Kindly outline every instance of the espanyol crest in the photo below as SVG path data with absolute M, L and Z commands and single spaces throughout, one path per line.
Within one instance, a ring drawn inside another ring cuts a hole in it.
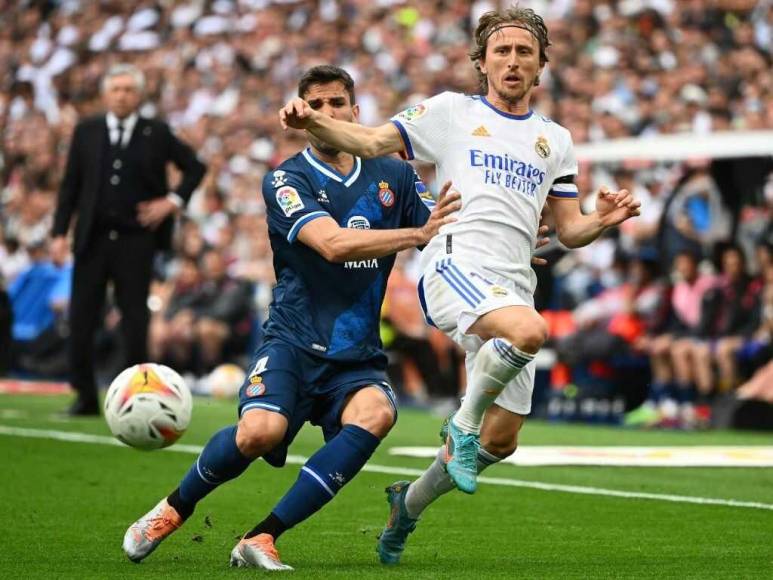
M 379 184 L 379 191 L 378 195 L 380 203 L 385 207 L 391 207 L 394 203 L 395 199 L 395 195 L 389 187 L 388 182 L 382 181 Z

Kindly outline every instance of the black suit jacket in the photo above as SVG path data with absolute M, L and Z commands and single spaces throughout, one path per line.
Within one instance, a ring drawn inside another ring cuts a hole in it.
M 105 114 L 84 119 L 75 128 L 70 146 L 65 174 L 60 187 L 52 231 L 53 236 L 67 235 L 73 215 L 77 213 L 73 250 L 77 255 L 86 248 L 93 229 L 101 182 L 102 158 L 108 154 L 107 126 Z M 166 196 L 169 192 L 166 168 L 167 162 L 173 162 L 182 172 L 182 179 L 175 191 L 186 203 L 205 174 L 206 166 L 198 160 L 193 150 L 174 135 L 167 124 L 158 120 L 139 117 L 127 146 L 140 151 L 142 172 L 139 177 L 144 191 L 139 192 L 142 201 Z M 170 216 L 156 231 L 157 249 L 166 249 L 170 248 L 174 217 Z

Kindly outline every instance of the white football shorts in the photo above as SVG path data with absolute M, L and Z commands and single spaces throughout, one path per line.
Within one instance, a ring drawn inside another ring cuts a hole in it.
M 418 287 L 419 297 L 426 321 L 441 330 L 466 351 L 466 367 L 468 378 L 477 353 L 484 341 L 478 336 L 466 333 L 480 316 L 497 309 L 510 306 L 521 306 L 534 307 L 532 294 L 517 284 L 481 266 L 475 266 L 446 257 L 433 262 L 424 272 Z M 532 360 L 506 387 L 495 402 L 499 406 L 509 411 L 523 415 L 530 414 L 536 364 Z

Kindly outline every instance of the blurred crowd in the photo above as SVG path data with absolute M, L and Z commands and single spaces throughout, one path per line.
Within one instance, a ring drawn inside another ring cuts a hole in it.
M 481 13 L 511 2 L 452 0 L 421 1 L 367 0 L 14 1 L 0 0 L 0 230 L 0 274 L 14 307 L 15 366 L 64 374 L 49 350 L 66 339 L 67 271 L 53 267 L 45 255 L 51 217 L 73 127 L 79 118 L 102 110 L 98 82 L 112 63 L 135 62 L 147 75 L 147 96 L 141 114 L 164 117 L 210 168 L 177 230 L 175 251 L 158 263 L 151 299 L 151 355 L 184 371 L 204 374 L 221 360 L 236 360 L 256 344 L 271 296 L 273 274 L 260 186 L 263 174 L 304 146 L 303 134 L 280 130 L 275 111 L 294 93 L 300 73 L 315 64 L 336 63 L 354 76 L 362 124 L 379 124 L 404 107 L 443 90 L 476 92 L 476 75 L 468 57 L 471 33 Z M 594 192 L 601 184 L 632 190 L 643 202 L 643 215 L 588 247 L 570 253 L 549 246 L 550 267 L 540 268 L 537 304 L 542 310 L 574 313 L 550 317 L 560 364 L 572 371 L 552 374 L 554 386 L 581 385 L 642 364 L 651 376 L 645 424 L 674 421 L 675 413 L 662 411 L 663 401 L 689 402 L 684 420 L 694 424 L 699 397 L 751 381 L 768 366 L 773 292 L 770 256 L 773 185 L 770 157 L 728 162 L 704 160 L 666 164 L 582 165 L 578 180 L 584 209 L 593 210 Z M 773 4 L 768 0 L 536 0 L 519 2 L 546 16 L 553 45 L 534 107 L 568 128 L 577 144 L 624 137 L 773 128 Z M 392 353 L 397 381 L 413 399 L 454 397 L 462 386 L 459 352 L 422 324 L 414 295 L 415 256 L 409 253 L 400 259 L 385 305 L 384 341 Z M 582 333 L 607 333 L 607 351 L 583 352 L 566 344 L 589 344 Z M 109 353 L 119 315 L 106 312 L 105 347 Z M 436 189 L 431 168 L 419 167 L 426 182 Z M 585 377 L 576 376 L 584 363 L 590 369 Z

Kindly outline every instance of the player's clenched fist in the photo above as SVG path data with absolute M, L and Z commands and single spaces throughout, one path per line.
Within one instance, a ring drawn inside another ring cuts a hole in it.
M 318 114 L 307 102 L 298 96 L 287 103 L 279 112 L 279 117 L 282 128 L 286 130 L 289 127 L 302 130 L 307 128 L 311 123 L 315 114 Z
M 451 215 L 461 209 L 461 194 L 456 190 L 451 191 L 452 181 L 447 181 L 443 186 L 440 191 L 437 203 L 433 209 L 427 222 L 421 229 L 424 239 L 424 244 L 428 243 L 438 232 L 443 225 L 457 221 L 457 219 Z

